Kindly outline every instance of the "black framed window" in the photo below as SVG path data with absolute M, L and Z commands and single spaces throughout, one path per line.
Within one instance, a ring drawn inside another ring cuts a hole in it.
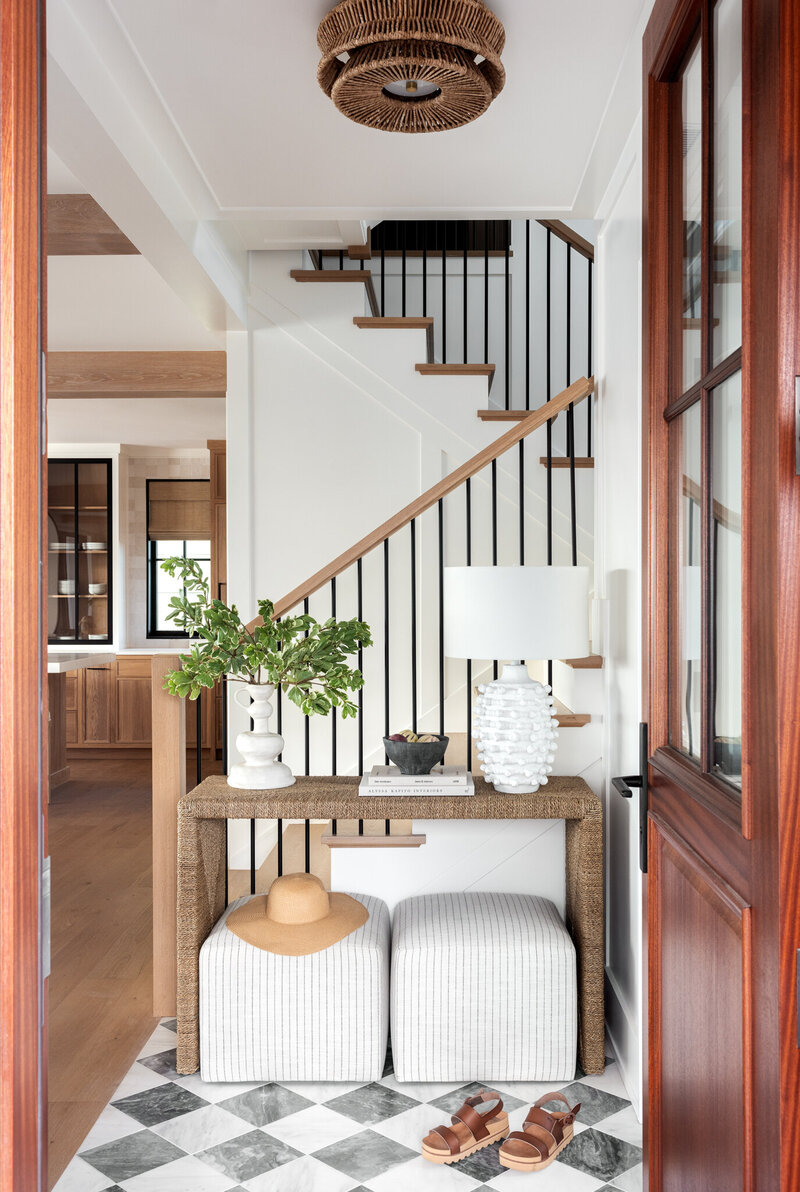
M 169 611 L 171 598 L 176 595 L 186 596 L 186 592 L 178 577 L 173 578 L 162 569 L 161 565 L 164 560 L 176 556 L 193 559 L 200 565 L 206 579 L 210 581 L 210 540 L 164 540 L 148 541 L 148 579 L 147 638 L 173 638 L 191 635 L 182 633 L 177 623 L 166 619 Z
M 195 560 L 200 566 L 206 580 L 210 581 L 210 486 L 208 480 L 146 480 L 147 515 L 147 638 L 189 637 L 176 622 L 167 620 L 171 599 L 177 595 L 186 596 L 186 591 L 179 578 L 171 576 L 161 568 L 165 560 L 176 556 Z

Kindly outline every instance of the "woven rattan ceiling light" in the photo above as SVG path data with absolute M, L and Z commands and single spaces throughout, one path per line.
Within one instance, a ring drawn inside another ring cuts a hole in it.
M 470 122 L 482 114 L 503 87 L 506 75 L 500 59 L 505 39 L 503 25 L 481 0 L 342 0 L 320 23 L 317 38 L 322 55 L 318 70 L 319 84 L 343 114 L 355 121 L 380 130 L 413 133 L 445 131 Z

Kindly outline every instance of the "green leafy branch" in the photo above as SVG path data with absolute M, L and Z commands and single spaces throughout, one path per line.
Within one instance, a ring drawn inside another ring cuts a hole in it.
M 235 606 L 210 598 L 209 585 L 197 561 L 176 556 L 161 562 L 164 571 L 182 581 L 183 593 L 170 598 L 167 619 L 197 640 L 188 653 L 181 655 L 182 668 L 167 675 L 164 686 L 171 694 L 196 700 L 202 689 L 212 687 L 225 676 L 254 684 L 271 684 L 284 690 L 288 698 L 306 714 L 327 715 L 332 708 L 339 708 L 344 718 L 357 716 L 357 706 L 349 695 L 364 686 L 362 673 L 348 664 L 349 657 L 373 643 L 369 626 L 357 620 L 338 621 L 331 617 L 322 624 L 307 614 L 275 620 L 273 601 L 260 599 L 258 603 L 262 623 L 249 631 Z

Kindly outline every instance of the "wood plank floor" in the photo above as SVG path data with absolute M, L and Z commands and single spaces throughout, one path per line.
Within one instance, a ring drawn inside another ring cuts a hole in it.
M 152 1011 L 152 931 L 150 755 L 141 760 L 113 760 L 106 756 L 86 761 L 70 761 L 71 780 L 54 791 L 49 807 L 49 840 L 52 870 L 51 975 L 49 981 L 49 1188 L 55 1184 L 156 1024 Z

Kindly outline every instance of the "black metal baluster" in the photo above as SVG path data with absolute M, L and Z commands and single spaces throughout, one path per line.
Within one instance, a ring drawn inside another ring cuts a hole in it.
M 591 379 L 593 370 L 593 260 L 588 260 L 587 299 L 588 313 L 587 324 L 587 377 Z M 592 455 L 592 395 L 590 394 L 587 400 L 587 455 L 590 459 Z
M 283 826 L 282 819 L 277 819 L 277 866 L 278 876 L 282 876 L 283 872 Z
M 551 231 L 548 227 L 547 234 L 546 248 L 546 400 L 549 404 L 551 398 L 551 270 Z M 547 565 L 553 565 L 553 513 L 552 490 L 552 423 L 549 419 L 546 425 L 547 471 Z
M 339 269 L 340 271 L 344 270 L 344 254 L 343 250 L 339 250 Z
M 416 522 L 413 518 L 410 523 L 410 558 L 411 580 L 411 677 L 412 699 L 412 730 L 417 733 L 418 715 L 417 682 L 417 611 Z
M 202 711 L 202 690 L 196 701 L 196 733 L 197 737 L 196 744 L 196 785 L 200 785 L 202 781 L 202 730 L 203 726 Z
M 491 501 L 492 523 L 492 562 L 493 566 L 497 566 L 498 561 L 497 506 L 497 463 L 496 459 L 491 462 Z M 498 676 L 498 660 L 493 660 L 493 676 L 496 680 Z
M 505 248 L 504 267 L 504 316 L 505 320 L 504 343 L 505 400 L 505 409 L 511 409 L 511 381 L 510 358 L 510 236 L 511 228 L 508 220 Z
M 382 318 L 385 314 L 385 248 L 382 242 L 382 246 L 380 251 L 381 271 L 380 309 Z
M 225 776 L 228 772 L 228 702 L 227 679 L 223 677 L 222 682 L 221 726 L 222 742 L 222 771 Z
M 472 716 L 472 659 L 468 658 L 466 662 L 466 768 L 470 773 L 472 768 L 471 764 L 472 754 L 471 750 Z M 467 477 L 465 485 L 466 539 L 466 566 L 472 566 L 472 543 L 471 522 L 472 518 L 471 501 L 471 478 Z
M 439 643 L 439 734 L 444 736 L 445 694 L 444 617 L 444 594 L 443 590 L 444 574 L 444 520 L 443 497 L 438 500 L 438 560 L 439 582 L 439 623 L 438 627 Z
M 525 259 L 525 409 L 530 410 L 530 313 L 531 305 L 530 282 L 531 249 L 530 232 L 530 220 L 526 220 Z
M 524 499 L 525 491 L 524 439 L 519 442 L 519 494 L 518 498 L 519 510 L 519 547 L 520 565 L 524 565 L 525 559 L 525 503 Z
M 305 821 L 305 872 L 310 873 L 310 822 L 307 818 Z
M 468 224 L 464 230 L 463 265 L 463 362 L 468 364 L 468 257 L 467 236 Z
M 574 406 L 571 402 L 567 410 L 567 445 L 569 461 L 570 483 L 571 533 L 572 565 L 577 566 L 576 484 L 574 419 Z M 568 243 L 566 266 L 566 382 L 567 388 L 571 381 L 571 272 L 572 248 Z
M 332 725 L 331 723 L 331 755 L 332 775 L 337 775 L 337 712 L 335 706 L 331 710 Z M 331 617 L 336 618 L 336 577 L 331 578 Z
M 307 777 L 310 772 L 310 717 L 304 716 L 304 753 L 305 773 Z M 309 613 L 309 600 L 307 596 L 304 600 L 303 608 L 306 615 Z M 308 636 L 307 630 L 304 636 Z
M 446 272 L 447 268 L 447 226 L 445 223 L 441 261 L 442 265 L 442 363 L 446 363 L 447 359 L 446 346 L 446 326 L 447 304 L 447 276 Z
M 384 715 L 385 737 L 389 736 L 391 731 L 390 726 L 390 630 L 389 607 L 389 542 L 387 537 L 383 543 L 384 595 Z M 388 756 L 385 756 L 385 762 L 388 763 Z
M 358 771 L 361 776 L 364 771 L 364 727 L 363 720 L 364 708 L 363 685 L 358 692 Z M 363 561 L 360 557 L 357 561 L 357 617 L 359 621 L 363 621 Z M 363 673 L 363 647 L 359 644 L 358 655 L 358 669 Z M 363 836 L 363 819 L 358 820 L 358 834 Z M 333 831 L 335 835 L 337 828 L 336 821 L 333 822 Z
M 402 317 L 406 317 L 406 284 L 407 262 L 407 225 L 404 221 L 403 227 L 401 258 L 401 311 Z
M 255 819 L 250 819 L 250 892 L 252 896 L 256 891 L 256 823 Z
M 422 267 L 422 313 L 423 317 L 427 317 L 427 237 L 423 231 Z
M 488 363 L 489 343 L 489 220 L 484 221 L 484 363 Z

